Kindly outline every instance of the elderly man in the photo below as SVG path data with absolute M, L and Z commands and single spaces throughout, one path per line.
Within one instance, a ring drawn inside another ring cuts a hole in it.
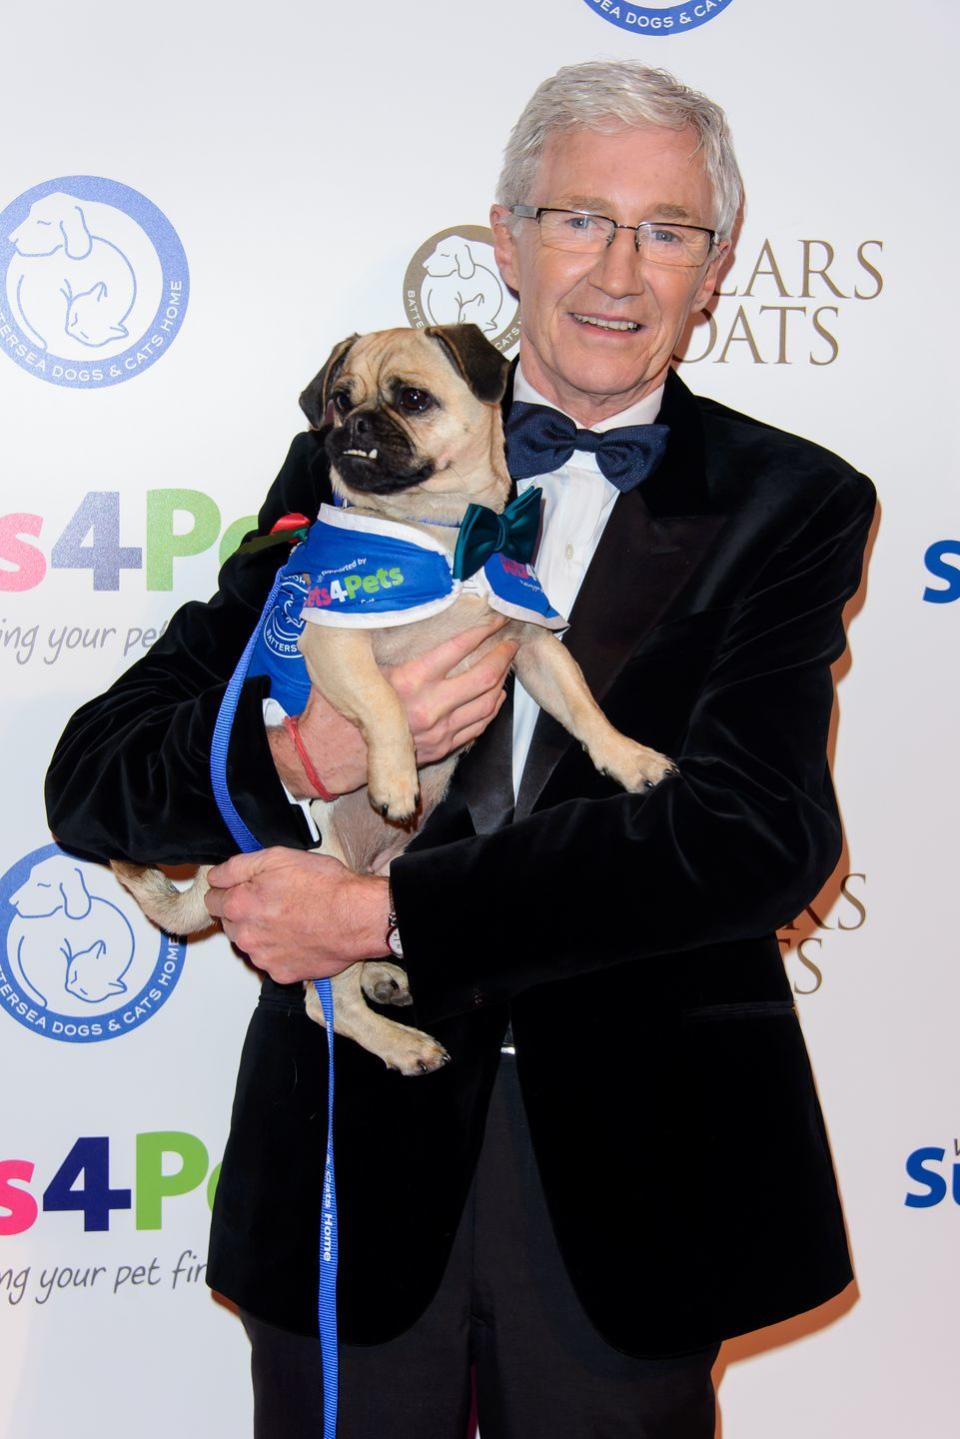
M 826 759 L 834 661 L 843 649 L 842 607 L 857 585 L 874 499 L 871 484 L 830 453 L 690 394 L 669 367 L 689 320 L 713 295 L 739 204 L 739 178 L 722 112 L 663 73 L 626 63 L 572 66 L 541 85 L 512 134 L 493 220 L 500 270 L 522 299 L 522 346 L 506 408 L 510 467 L 521 488 L 536 482 L 546 495 L 537 569 L 555 605 L 573 617 L 567 641 L 616 726 L 677 758 L 680 772 L 643 796 L 620 793 L 518 687 L 505 705 L 501 685 L 513 651 L 503 644 L 455 680 L 445 676 L 484 637 L 476 633 L 394 673 L 425 763 L 479 735 L 447 798 L 385 880 L 353 874 L 328 857 L 304 854 L 299 811 L 286 800 L 314 792 L 283 728 L 262 729 L 260 684 L 246 685 L 229 758 L 235 801 L 268 849 L 215 868 L 209 908 L 268 977 L 247 1040 L 214 1216 L 209 1278 L 240 1305 L 252 1341 L 258 1436 L 316 1434 L 321 1413 L 315 1294 L 324 1119 L 324 1036 L 304 1018 L 300 982 L 388 952 L 387 930 L 398 932 L 419 1022 L 445 1044 L 454 1062 L 423 1080 L 401 1079 L 357 1047 L 342 1044 L 337 1132 L 341 1222 L 342 1437 L 460 1439 L 468 1423 L 472 1365 L 482 1439 L 711 1438 L 715 1419 L 711 1368 L 721 1339 L 817 1306 L 849 1282 L 850 1267 L 827 1141 L 774 931 L 816 894 L 839 857 L 840 827 Z M 78 850 L 143 859 L 226 858 L 231 847 L 203 778 L 221 690 L 264 597 L 275 564 L 260 551 L 228 562 L 216 602 L 183 610 L 150 655 L 71 722 L 50 774 L 52 827 Z M 300 727 L 324 787 L 340 793 L 364 783 L 364 750 L 357 731 L 313 699 Z M 264 505 L 259 528 L 331 497 L 322 443 L 300 435 Z M 177 793 L 177 831 L 164 830 L 165 792 Z

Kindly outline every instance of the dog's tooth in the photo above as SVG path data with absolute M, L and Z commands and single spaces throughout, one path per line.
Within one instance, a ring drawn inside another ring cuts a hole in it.
M 378 457 L 378 449 L 372 449 L 369 453 L 367 457 L 372 460 L 376 460 Z

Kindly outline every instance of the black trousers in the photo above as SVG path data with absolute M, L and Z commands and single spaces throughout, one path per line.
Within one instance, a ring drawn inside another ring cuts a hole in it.
M 714 1439 L 715 1396 L 710 1372 L 720 1346 L 670 1359 L 635 1359 L 614 1350 L 598 1335 L 579 1304 L 556 1248 L 526 1126 L 514 1059 L 504 1054 L 494 1091 L 480 1160 L 444 1279 L 434 1300 L 412 1329 L 389 1343 L 369 1347 L 341 1346 L 338 1439 L 467 1439 L 473 1431 L 473 1405 L 481 1439 Z M 322 1389 L 319 1342 L 288 1333 L 246 1314 L 241 1315 L 252 1345 L 256 1439 L 316 1439 L 322 1431 Z M 374 1242 L 389 1242 L 388 1227 Z

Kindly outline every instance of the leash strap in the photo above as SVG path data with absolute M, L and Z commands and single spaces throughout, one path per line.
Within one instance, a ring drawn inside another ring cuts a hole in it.
M 336 1297 L 338 1258 L 338 1224 L 333 1141 L 334 1106 L 334 1057 L 333 1000 L 330 979 L 313 981 L 325 1018 L 328 1053 L 328 1082 L 327 1137 L 321 1209 L 321 1231 L 319 1259 L 318 1316 L 323 1382 L 323 1439 L 335 1439 L 338 1407 L 338 1343 Z
M 327 1141 L 321 1207 L 321 1228 L 319 1254 L 318 1325 L 321 1348 L 323 1388 L 323 1439 L 336 1439 L 338 1396 L 338 1345 L 336 1299 L 338 1252 L 338 1226 L 333 1143 L 334 1095 L 333 997 L 330 980 L 313 981 L 325 1019 L 328 1055 Z M 211 747 L 210 771 L 214 797 L 222 817 L 240 851 L 249 854 L 262 848 L 239 814 L 230 796 L 227 778 L 227 757 L 230 737 L 242 689 L 261 627 L 277 599 L 283 576 L 282 567 L 276 577 L 260 618 L 226 688 L 216 722 Z
M 244 853 L 256 852 L 262 847 L 243 820 L 232 801 L 227 782 L 227 759 L 230 738 L 242 689 L 261 627 L 266 617 L 271 611 L 279 593 L 283 571 L 281 569 L 276 576 L 262 613 L 226 687 L 216 721 L 211 745 L 210 770 L 213 794 L 221 815 L 240 851 Z

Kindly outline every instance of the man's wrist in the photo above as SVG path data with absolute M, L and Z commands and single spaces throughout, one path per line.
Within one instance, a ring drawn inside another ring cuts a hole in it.
M 403 948 L 400 935 L 392 887 L 388 878 L 388 912 L 386 941 L 392 955 L 402 962 L 404 958 Z
M 311 784 L 298 753 L 293 738 L 281 724 L 266 726 L 267 739 L 278 776 L 290 794 L 299 799 L 312 799 L 320 797 L 318 789 Z
M 318 773 L 301 735 L 297 716 L 286 715 L 283 720 L 283 728 L 292 741 L 297 755 L 304 772 L 305 778 L 315 796 L 327 802 L 333 801 L 336 797 L 327 787 Z
M 392 953 L 387 939 L 390 904 L 388 880 L 375 876 L 357 876 L 358 900 L 357 912 L 361 919 L 361 931 L 359 942 L 365 958 L 376 958 L 387 957 Z

